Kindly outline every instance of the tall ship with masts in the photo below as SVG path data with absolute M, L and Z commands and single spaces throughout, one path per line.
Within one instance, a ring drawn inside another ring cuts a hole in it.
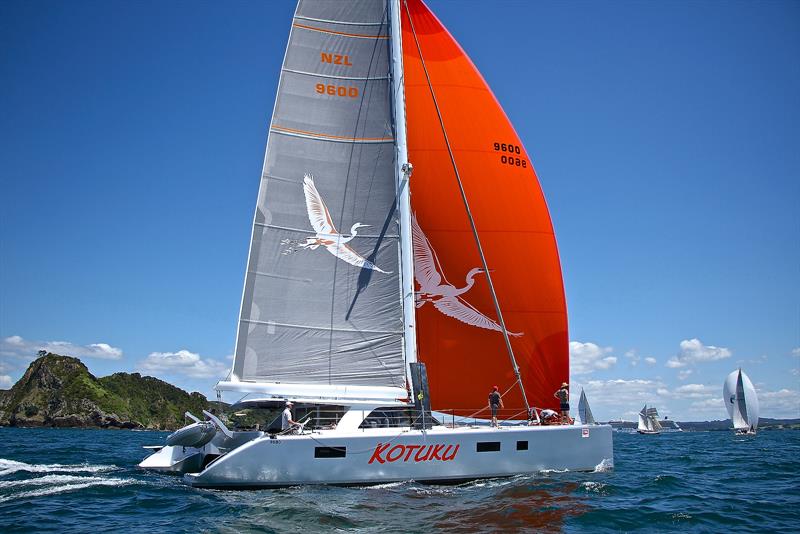
M 232 372 L 217 388 L 243 397 L 237 406 L 283 409 L 288 401 L 298 425 L 239 433 L 211 414 L 190 432 L 186 430 L 142 462 L 141 467 L 185 474 L 184 481 L 196 487 L 271 487 L 313 483 L 362 484 L 407 480 L 448 481 L 531 473 L 547 469 L 591 470 L 613 464 L 612 431 L 608 425 L 542 425 L 538 411 L 559 408 L 552 392 L 569 379 L 567 312 L 557 246 L 547 206 L 527 151 L 482 76 L 449 32 L 421 0 L 300 0 L 293 17 L 272 118 L 253 225 Z M 487 395 L 496 384 L 505 408 L 499 426 L 447 423 L 432 414 L 488 420 Z M 218 430 L 209 439 L 209 423 Z
M 645 405 L 638 415 L 638 421 L 637 432 L 641 434 L 660 434 L 662 430 L 662 427 L 658 419 L 658 412 L 656 408 Z

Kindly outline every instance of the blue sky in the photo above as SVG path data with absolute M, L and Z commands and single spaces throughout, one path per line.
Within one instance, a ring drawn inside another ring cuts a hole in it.
M 720 387 L 726 374 L 741 364 L 759 389 L 763 416 L 800 416 L 800 61 L 800 5 L 796 2 L 452 2 L 431 0 L 429 4 L 471 56 L 509 115 L 534 162 L 551 209 L 562 258 L 569 307 L 573 386 L 584 385 L 598 418 L 629 418 L 647 401 L 679 420 L 724 418 Z M 210 395 L 214 382 L 229 369 L 251 223 L 268 124 L 293 8 L 290 3 L 34 2 L 0 2 L 0 349 L 0 389 L 16 381 L 40 346 L 80 357 L 96 375 L 137 370 Z

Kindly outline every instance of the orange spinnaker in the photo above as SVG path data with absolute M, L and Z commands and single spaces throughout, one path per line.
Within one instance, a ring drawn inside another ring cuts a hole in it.
M 558 409 L 553 393 L 568 379 L 569 367 L 566 303 L 557 246 L 547 206 L 532 164 L 516 132 L 480 73 L 452 36 L 421 0 L 407 0 L 402 3 L 403 48 L 409 159 L 414 168 L 411 184 L 412 212 L 438 258 L 442 282 L 463 289 L 469 270 L 482 266 L 415 40 L 416 34 L 482 244 L 508 331 L 523 334 L 510 338 L 530 405 Z M 485 274 L 474 275 L 474 285 L 449 304 L 438 303 L 439 294 L 423 294 L 416 311 L 419 360 L 426 363 L 433 410 L 455 409 L 456 415 L 468 415 L 485 406 L 492 385 L 499 385 L 502 392 L 514 384 L 515 378 L 501 331 L 478 326 L 453 317 L 458 306 L 469 307 L 496 324 L 497 316 Z M 521 395 L 514 386 L 504 398 L 505 407 L 519 409 L 518 419 L 525 417 Z M 417 290 L 421 291 L 421 264 L 416 264 Z

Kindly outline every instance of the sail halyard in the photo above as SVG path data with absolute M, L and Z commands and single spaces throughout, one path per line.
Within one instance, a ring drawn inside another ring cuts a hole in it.
M 519 368 L 516 361 L 511 343 L 492 278 L 474 219 L 469 204 L 449 139 L 442 115 L 419 42 L 414 25 L 413 18 L 408 8 L 407 3 L 403 0 L 410 27 L 421 62 L 436 113 L 458 187 L 483 268 L 483 273 L 486 277 L 500 328 L 511 364 L 525 409 L 526 416 L 530 412 L 530 408 Z
M 403 59 L 400 0 L 389 0 L 390 31 L 392 98 L 393 123 L 395 135 L 395 169 L 400 229 L 400 277 L 403 302 L 404 333 L 403 340 L 403 351 L 406 364 L 408 384 L 412 384 L 412 375 L 409 364 L 417 362 L 416 319 L 416 312 L 414 286 L 414 265 L 411 221 L 410 182 L 412 167 L 408 159 L 406 127 L 405 96 L 403 76 Z
M 359 0 L 336 3 L 301 0 L 297 4 L 282 67 L 270 128 L 251 239 L 231 379 L 218 384 L 218 389 L 287 396 L 395 400 L 406 396 L 400 263 L 392 124 L 387 3 Z

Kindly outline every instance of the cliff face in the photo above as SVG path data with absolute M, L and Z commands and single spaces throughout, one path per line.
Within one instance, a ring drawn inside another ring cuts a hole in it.
M 189 410 L 199 415 L 203 409 L 209 409 L 211 403 L 200 393 L 190 394 L 163 381 L 150 377 L 143 377 L 137 373 L 120 373 L 97 379 L 79 359 L 49 353 L 31 363 L 25 374 L 10 390 L 0 393 L 0 426 L 31 426 L 174 429 L 184 425 L 183 412 Z

